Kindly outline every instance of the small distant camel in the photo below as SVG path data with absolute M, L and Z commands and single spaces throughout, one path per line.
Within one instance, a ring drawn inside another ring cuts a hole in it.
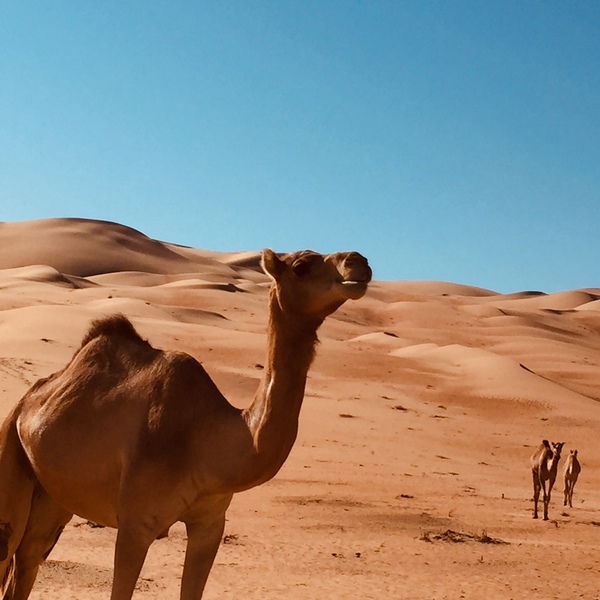
M 533 518 L 538 519 L 538 502 L 541 489 L 543 496 L 544 520 L 548 520 L 548 507 L 550 502 L 552 489 L 556 479 L 558 464 L 561 456 L 561 452 L 564 442 L 550 442 L 544 439 L 541 444 L 531 457 L 531 463 L 534 493 L 533 497 L 534 505 L 534 511 Z
M 199 600 L 223 536 L 226 511 L 234 494 L 264 483 L 279 471 L 295 443 L 308 370 L 313 360 L 319 325 L 348 299 L 362 298 L 373 275 L 366 259 L 355 251 L 323 255 L 308 250 L 279 257 L 269 249 L 263 251 L 262 267 L 272 280 L 269 298 L 268 348 L 263 376 L 252 402 L 243 411 L 229 404 L 199 362 L 185 353 L 158 351 L 139 336 L 125 316 L 119 315 L 95 321 L 65 369 L 35 383 L 11 412 L 0 429 L 0 587 L 3 600 L 27 600 L 40 567 L 73 514 L 117 529 L 111 600 L 130 600 L 150 544 L 178 520 L 186 524 L 187 546 L 180 591 L 180 600 Z
M 578 452 L 576 449 L 572 449 L 566 460 L 564 471 L 564 481 L 565 485 L 564 490 L 564 506 L 569 505 L 572 509 L 572 500 L 574 488 L 581 470 L 581 466 L 577 458 Z

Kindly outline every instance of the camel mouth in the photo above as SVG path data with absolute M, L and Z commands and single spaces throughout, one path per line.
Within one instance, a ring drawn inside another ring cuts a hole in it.
M 357 299 L 361 297 L 366 293 L 369 281 L 369 280 L 350 280 L 343 280 L 339 282 L 347 296 L 352 299 Z
M 344 259 L 338 268 L 337 280 L 341 293 L 349 299 L 359 299 L 366 293 L 369 282 L 372 280 L 372 271 L 366 259 L 357 253 L 351 252 L 344 255 Z
M 369 280 L 360 280 L 356 279 L 350 280 L 342 280 L 340 283 L 345 286 L 367 286 L 369 282 Z

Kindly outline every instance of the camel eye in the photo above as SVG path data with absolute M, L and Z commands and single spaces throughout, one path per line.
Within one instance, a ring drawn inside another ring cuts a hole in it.
M 323 257 L 316 253 L 309 251 L 299 253 L 291 262 L 291 268 L 295 275 L 299 277 L 304 277 L 313 271 L 315 267 L 323 262 Z
M 309 273 L 313 261 L 305 259 L 299 259 L 292 265 L 292 269 L 298 277 L 302 277 Z

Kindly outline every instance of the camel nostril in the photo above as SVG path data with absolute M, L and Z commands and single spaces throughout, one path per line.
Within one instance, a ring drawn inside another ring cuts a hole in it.
M 372 277 L 372 271 L 368 263 L 367 259 L 357 252 L 349 252 L 344 260 L 344 267 L 352 278 L 358 281 L 369 282 Z

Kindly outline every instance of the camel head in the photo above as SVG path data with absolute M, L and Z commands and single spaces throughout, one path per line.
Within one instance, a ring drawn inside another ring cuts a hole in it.
M 551 444 L 553 455 L 553 461 L 557 463 L 561 456 L 561 452 L 564 445 L 564 442 L 551 442 Z
M 309 250 L 296 252 L 279 257 L 271 250 L 265 249 L 262 255 L 262 265 L 264 270 L 273 280 L 273 291 L 283 312 L 292 314 L 298 318 L 320 323 L 344 303 L 347 299 L 357 299 L 363 296 L 372 277 L 372 272 L 366 258 L 356 252 L 345 252 L 323 255 Z

